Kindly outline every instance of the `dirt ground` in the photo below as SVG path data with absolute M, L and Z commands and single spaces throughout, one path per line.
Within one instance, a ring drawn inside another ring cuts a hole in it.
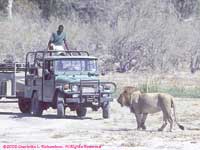
M 52 109 L 45 111 L 42 117 L 34 117 L 27 114 L 23 114 L 19 112 L 17 104 L 0 104 L 0 141 L 2 148 L 4 144 L 40 144 L 57 145 L 62 144 L 67 145 L 71 144 L 76 145 L 101 145 L 101 149 L 113 149 L 119 150 L 123 149 L 138 150 L 161 149 L 180 150 L 185 149 L 195 150 L 200 149 L 200 99 L 180 99 L 176 98 L 176 109 L 179 122 L 185 126 L 185 131 L 180 130 L 177 126 L 174 126 L 173 132 L 169 132 L 169 126 L 167 126 L 165 131 L 159 132 L 156 130 L 161 126 L 162 120 L 162 114 L 160 113 L 149 115 L 147 119 L 147 131 L 137 131 L 135 118 L 133 114 L 131 114 L 129 109 L 124 107 L 123 108 L 115 101 L 111 103 L 111 119 L 102 119 L 102 114 L 101 110 L 94 112 L 89 108 L 85 118 L 77 118 L 75 112 L 70 112 L 67 108 L 66 114 L 66 118 L 62 119 L 56 119 L 56 111 Z

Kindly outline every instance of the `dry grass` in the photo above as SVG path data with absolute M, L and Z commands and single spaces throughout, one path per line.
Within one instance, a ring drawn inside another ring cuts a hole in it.
M 102 77 L 102 80 L 111 81 L 115 82 L 117 85 L 117 90 L 116 95 L 117 97 L 123 87 L 128 86 L 133 86 L 137 87 L 144 92 L 160 92 L 169 93 L 176 97 L 188 97 L 199 98 L 200 96 L 200 84 L 199 86 L 200 80 L 200 74 L 198 71 L 196 74 L 192 74 L 189 72 L 178 72 L 180 73 L 176 73 L 170 74 L 171 73 L 165 74 L 148 73 L 141 74 L 143 73 L 128 73 L 124 74 L 122 73 L 114 73 L 106 74 L 108 75 Z

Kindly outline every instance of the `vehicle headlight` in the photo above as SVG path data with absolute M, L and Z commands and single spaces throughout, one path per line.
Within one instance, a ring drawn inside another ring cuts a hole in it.
M 104 87 L 104 91 L 109 92 L 110 92 L 110 88 L 111 90 L 110 86 L 105 85 L 107 86 Z
M 79 94 L 74 94 L 73 93 L 72 98 L 76 98 L 79 97 Z
M 104 94 L 101 96 L 106 97 L 110 97 L 109 94 Z
M 110 91 L 110 86 L 104 85 L 100 85 L 100 91 Z
M 101 92 L 102 90 L 103 92 L 104 88 L 101 84 L 99 87 Z
M 78 86 L 77 85 L 73 85 L 72 88 L 72 89 L 73 92 L 77 92 L 78 90 Z

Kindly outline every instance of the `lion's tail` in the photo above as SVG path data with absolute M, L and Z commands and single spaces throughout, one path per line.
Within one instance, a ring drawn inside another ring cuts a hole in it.
M 171 102 L 172 106 L 174 115 L 174 119 L 176 123 L 181 130 L 184 130 L 184 126 L 178 123 L 176 115 L 176 113 L 175 108 L 176 110 L 175 105 L 173 99 L 171 99 L 172 104 Z

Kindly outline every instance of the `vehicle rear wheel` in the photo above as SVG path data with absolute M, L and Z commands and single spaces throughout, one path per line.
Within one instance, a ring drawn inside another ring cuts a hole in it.
M 85 117 L 87 112 L 87 108 L 81 105 L 76 109 L 77 116 L 80 117 Z
M 38 96 L 37 92 L 34 92 L 31 100 L 31 114 L 35 116 L 41 116 L 43 112 L 42 105 L 42 103 L 38 100 Z
M 102 112 L 103 110 L 102 114 L 103 118 L 108 119 L 106 118 L 110 118 L 110 107 L 109 102 L 104 102 L 102 105 Z
M 19 98 L 18 101 L 18 106 L 21 112 L 24 113 L 30 113 L 31 107 L 31 101 L 24 98 Z
M 62 99 L 58 99 L 57 102 L 57 114 L 58 118 L 64 118 L 65 114 L 64 100 Z

